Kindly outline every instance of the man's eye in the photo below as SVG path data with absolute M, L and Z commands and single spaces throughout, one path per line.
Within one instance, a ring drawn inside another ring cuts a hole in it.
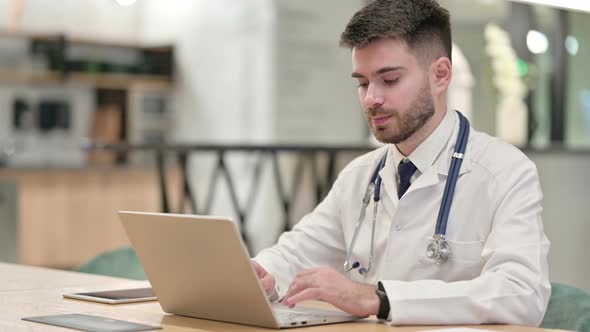
M 387 85 L 395 85 L 397 82 L 398 84 L 399 78 L 397 78 L 393 80 L 384 80 L 384 83 Z
M 358 88 L 366 88 L 368 87 L 368 83 L 359 83 L 358 86 Z

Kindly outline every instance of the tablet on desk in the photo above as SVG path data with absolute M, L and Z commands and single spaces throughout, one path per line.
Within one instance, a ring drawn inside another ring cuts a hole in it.
M 91 292 L 77 293 L 63 294 L 64 298 L 68 298 L 110 304 L 118 304 L 151 301 L 157 300 L 152 288 L 139 288 L 135 289 L 127 289 Z

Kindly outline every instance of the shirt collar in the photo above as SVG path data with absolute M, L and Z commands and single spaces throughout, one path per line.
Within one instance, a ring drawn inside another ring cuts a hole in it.
M 457 118 L 454 111 L 448 111 L 442 121 L 431 135 L 424 141 L 407 157 L 402 154 L 395 145 L 390 149 L 392 152 L 392 159 L 393 159 L 396 171 L 399 164 L 404 158 L 408 158 L 416 166 L 418 170 L 422 174 L 430 167 L 432 166 L 448 142 L 452 134 Z

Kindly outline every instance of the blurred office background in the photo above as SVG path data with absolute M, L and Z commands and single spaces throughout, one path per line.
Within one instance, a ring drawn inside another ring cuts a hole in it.
M 107 250 L 130 245 L 116 217 L 117 210 L 131 210 L 228 215 L 237 220 L 252 254 L 273 244 L 284 229 L 288 229 L 324 196 L 338 171 L 348 161 L 374 146 L 357 98 L 355 82 L 350 78 L 350 51 L 338 47 L 339 36 L 350 16 L 364 4 L 365 0 L 190 0 L 0 0 L 0 257 L 0 261 L 72 269 Z M 454 80 L 450 105 L 468 114 L 474 127 L 515 144 L 537 163 L 545 196 L 544 220 L 547 234 L 551 241 L 550 279 L 590 290 L 590 265 L 585 263 L 590 233 L 590 181 L 586 175 L 590 157 L 590 13 L 502 0 L 439 0 L 451 13 L 456 50 Z

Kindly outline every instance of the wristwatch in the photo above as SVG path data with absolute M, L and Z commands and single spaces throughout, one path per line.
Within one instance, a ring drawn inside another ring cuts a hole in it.
M 378 319 L 383 320 L 388 320 L 390 311 L 390 304 L 388 298 L 388 297 L 383 286 L 381 282 L 378 282 L 378 286 L 376 290 L 376 293 L 379 298 L 379 308 L 377 316 Z

